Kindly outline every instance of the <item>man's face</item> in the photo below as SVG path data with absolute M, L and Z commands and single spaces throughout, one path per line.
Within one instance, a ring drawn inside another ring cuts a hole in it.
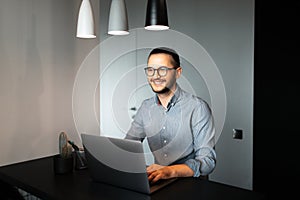
M 159 94 L 168 93 L 170 90 L 174 92 L 176 85 L 176 79 L 180 77 L 181 72 L 181 68 L 179 67 L 178 69 L 174 70 L 167 70 L 167 74 L 164 76 L 160 76 L 156 70 L 153 76 L 148 76 L 147 78 L 149 83 L 151 87 L 154 92 Z M 154 69 L 158 69 L 158 68 L 163 66 L 168 68 L 172 68 L 176 67 L 171 64 L 172 57 L 171 56 L 167 54 L 160 53 L 158 54 L 154 54 L 149 57 L 148 63 L 148 67 L 153 67 Z

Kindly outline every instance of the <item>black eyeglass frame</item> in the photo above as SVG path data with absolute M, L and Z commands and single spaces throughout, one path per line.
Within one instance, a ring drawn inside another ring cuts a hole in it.
M 171 70 L 176 70 L 180 67 L 172 68 L 171 68 L 164 66 L 160 66 L 162 67 L 159 67 L 156 69 L 152 67 L 148 67 L 144 68 L 145 72 L 145 74 L 149 77 L 150 77 L 154 76 L 155 72 L 156 70 L 158 74 L 161 78 L 162 77 L 166 76 L 168 71 Z M 153 71 L 152 75 L 151 73 L 150 75 L 148 69 L 152 69 Z M 163 72 L 160 70 L 165 70 L 163 74 L 160 74 Z

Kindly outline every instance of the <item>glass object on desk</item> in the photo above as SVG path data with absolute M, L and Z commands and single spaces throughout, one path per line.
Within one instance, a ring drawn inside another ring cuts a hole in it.
M 87 162 L 85 156 L 85 152 L 82 150 L 76 150 L 75 153 L 75 169 L 78 170 L 86 169 L 87 167 Z

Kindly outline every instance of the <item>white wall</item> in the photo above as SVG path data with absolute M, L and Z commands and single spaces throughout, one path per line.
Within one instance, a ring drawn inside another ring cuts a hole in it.
M 72 104 L 72 98 L 73 88 L 77 72 L 86 56 L 99 42 L 99 38 L 91 40 L 79 39 L 75 37 L 77 14 L 81 0 L 0 0 L 0 7 L 0 74 L 0 153 L 0 166 L 13 163 L 58 153 L 58 134 L 62 131 L 66 131 L 72 141 L 79 143 L 79 138 L 73 117 Z M 99 0 L 92 0 L 96 23 L 96 29 L 98 34 Z

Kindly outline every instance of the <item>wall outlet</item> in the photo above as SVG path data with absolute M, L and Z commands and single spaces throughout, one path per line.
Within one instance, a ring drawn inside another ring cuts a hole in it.
M 243 137 L 243 130 L 239 129 L 233 129 L 233 138 L 236 139 L 242 139 Z

